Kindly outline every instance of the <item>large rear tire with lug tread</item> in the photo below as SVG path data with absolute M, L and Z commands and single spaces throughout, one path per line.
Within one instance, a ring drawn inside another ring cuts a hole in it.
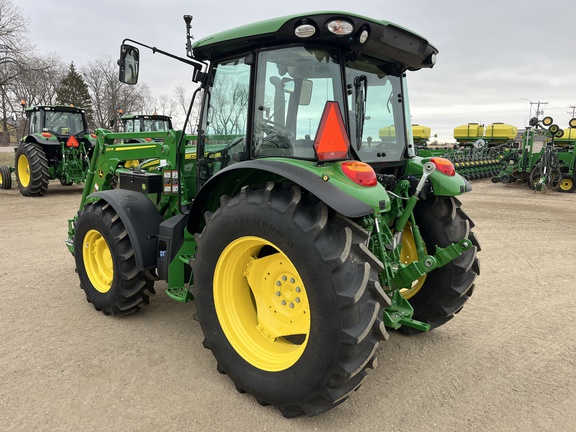
M 452 319 L 462 308 L 473 292 L 475 278 L 480 272 L 479 264 L 476 253 L 480 250 L 480 246 L 472 230 L 474 223 L 462 210 L 460 201 L 454 197 L 431 196 L 427 199 L 419 202 L 414 211 L 415 219 L 429 253 L 433 251 L 435 245 L 445 247 L 466 238 L 472 242 L 473 247 L 451 262 L 429 273 L 414 283 L 411 289 L 401 291 L 402 296 L 408 299 L 414 310 L 413 318 L 429 324 L 431 329 L 437 328 Z M 401 327 L 402 331 L 407 334 L 421 333 L 419 331 L 408 327 Z M 410 245 L 410 238 L 406 240 Z M 415 245 L 410 246 L 415 249 Z
M 305 414 L 312 416 L 327 411 L 347 399 L 351 392 L 358 388 L 366 375 L 366 369 L 375 366 L 376 353 L 379 341 L 388 337 L 382 321 L 382 309 L 391 303 L 378 282 L 378 274 L 382 269 L 382 263 L 364 246 L 369 234 L 350 220 L 336 213 L 315 197 L 296 186 L 268 184 L 264 189 L 245 188 L 233 198 L 223 196 L 220 207 L 214 214 L 206 213 L 206 226 L 201 235 L 197 235 L 197 253 L 194 265 L 194 292 L 197 308 L 197 316 L 205 337 L 204 346 L 212 351 L 217 361 L 217 369 L 231 378 L 239 392 L 251 393 L 262 405 L 274 405 L 286 418 Z
M 78 219 L 75 225 L 74 244 L 74 254 L 81 287 L 85 292 L 87 300 L 98 310 L 107 315 L 126 315 L 137 311 L 140 304 L 149 304 L 149 295 L 154 294 L 153 282 L 144 271 L 139 271 L 136 265 L 134 249 L 126 230 L 125 225 L 111 205 L 104 200 L 100 200 L 86 206 L 78 212 Z
M 5 165 L 0 165 L 0 189 L 7 189 L 5 190 L 11 189 L 12 183 L 11 173 L 9 167 Z
M 16 165 L 15 169 L 16 177 L 21 194 L 25 196 L 34 197 L 44 195 L 48 189 L 49 177 L 49 172 L 48 161 L 44 152 L 39 147 L 32 143 L 23 143 L 18 146 L 16 153 Z

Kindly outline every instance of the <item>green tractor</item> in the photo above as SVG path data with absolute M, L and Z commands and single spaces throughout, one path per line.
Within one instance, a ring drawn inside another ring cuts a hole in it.
M 204 346 L 213 352 L 219 372 L 229 375 L 239 392 L 252 394 L 262 405 L 274 405 L 286 417 L 321 414 L 344 401 L 361 385 L 369 369 L 375 367 L 379 343 L 388 339 L 388 328 L 410 335 L 429 331 L 450 321 L 471 296 L 479 267 L 476 253 L 479 249 L 470 218 L 463 211 L 458 197 L 472 188 L 447 159 L 415 156 L 406 86 L 406 72 L 434 66 L 437 51 L 426 39 L 392 23 L 341 12 L 320 12 L 272 19 L 220 33 L 191 44 L 191 16 L 186 16 L 188 59 L 154 49 L 193 66 L 193 81 L 198 84 L 187 116 L 196 108 L 201 113 L 196 136 L 181 131 L 126 133 L 97 130 L 97 140 L 78 214 L 69 220 L 68 248 L 74 256 L 82 290 L 93 307 L 107 315 L 126 315 L 137 311 L 160 286 L 174 301 L 195 301 L 196 316 L 205 337 Z M 120 54 L 120 80 L 136 84 L 141 55 L 136 45 L 152 48 L 139 42 L 125 39 Z M 371 143 L 382 124 L 395 126 L 395 141 Z M 162 139 L 146 143 L 117 143 L 145 137 Z M 132 170 L 123 165 L 127 160 L 146 160 Z
M 58 179 L 62 185 L 80 184 L 84 182 L 89 165 L 89 158 L 97 136 L 88 133 L 88 124 L 85 110 L 71 106 L 51 106 L 44 105 L 25 108 L 26 119 L 25 134 L 15 150 L 15 167 L 0 166 L 0 172 L 2 179 L 1 185 L 3 189 L 11 189 L 11 172 L 15 172 L 17 182 L 22 195 L 33 197 L 44 195 L 48 188 L 49 181 Z

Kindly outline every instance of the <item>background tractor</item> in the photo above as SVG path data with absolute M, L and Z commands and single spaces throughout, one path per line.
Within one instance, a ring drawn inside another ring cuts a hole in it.
M 68 248 L 75 258 L 81 287 L 92 306 L 108 315 L 126 315 L 137 311 L 160 286 L 171 298 L 183 302 L 194 300 L 205 347 L 213 352 L 219 371 L 231 377 L 238 391 L 252 394 L 262 405 L 273 405 L 287 417 L 321 414 L 342 402 L 362 384 L 369 368 L 375 367 L 379 343 L 388 338 L 387 328 L 409 334 L 426 332 L 449 322 L 471 296 L 479 267 L 476 253 L 479 249 L 470 218 L 463 212 L 458 197 L 472 188 L 447 159 L 415 156 L 406 89 L 406 71 L 433 67 L 438 50 L 422 37 L 392 23 L 340 12 L 323 12 L 277 18 L 213 35 L 192 45 L 191 16 L 185 16 L 187 31 L 187 59 L 126 39 L 120 51 L 120 80 L 136 84 L 142 46 L 192 65 L 196 89 L 188 113 L 201 112 L 196 135 L 186 135 L 183 131 L 122 133 L 99 130 L 78 214 L 69 220 Z M 395 139 L 372 142 L 382 124 L 395 126 Z M 124 163 L 129 160 L 147 161 L 129 170 Z M 150 142 L 125 143 L 147 137 Z
M 30 107 L 25 109 L 26 121 L 24 136 L 15 150 L 15 167 L 0 166 L 1 181 L 0 187 L 8 190 L 11 186 L 11 172 L 15 172 L 17 182 L 21 193 L 25 196 L 40 196 L 45 194 L 48 188 L 49 180 L 59 179 L 62 185 L 80 184 L 84 182 L 89 164 L 89 157 L 95 141 L 95 135 L 89 134 L 85 109 L 68 106 L 43 106 Z
M 149 115 L 137 114 L 131 114 L 127 115 L 123 115 L 120 120 L 122 131 L 129 133 L 134 132 L 166 132 L 173 129 L 172 124 L 171 117 L 163 115 L 153 114 Z M 145 137 L 142 141 L 146 141 Z M 158 140 L 161 138 L 155 138 Z

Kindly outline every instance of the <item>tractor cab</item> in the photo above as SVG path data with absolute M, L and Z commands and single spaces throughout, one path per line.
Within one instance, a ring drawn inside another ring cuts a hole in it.
M 206 92 L 201 103 L 198 129 L 199 187 L 216 172 L 205 168 L 216 166 L 221 169 L 242 161 L 276 157 L 317 162 L 332 160 L 354 159 L 368 163 L 378 172 L 399 174 L 405 166 L 406 159 L 414 156 L 414 151 L 405 78 L 405 71 L 434 67 L 437 50 L 427 40 L 414 33 L 388 22 L 355 15 L 336 12 L 322 12 L 308 15 L 288 16 L 241 27 L 202 39 L 192 45 L 190 37 L 188 54 L 194 67 L 194 79 Z M 136 47 L 124 43 L 121 49 L 120 79 L 132 83 L 138 76 L 139 54 Z M 221 163 L 203 162 L 201 154 L 213 159 L 215 154 L 221 156 Z M 384 129 L 388 132 L 383 137 L 380 132 Z M 217 154 L 211 148 L 220 148 Z
M 401 166 L 406 158 L 414 155 L 408 101 L 406 94 L 405 71 L 434 66 L 437 50 L 424 39 L 390 23 L 357 16 L 334 13 L 319 13 L 304 17 L 283 17 L 257 26 L 248 26 L 235 30 L 236 35 L 227 32 L 198 41 L 193 47 L 193 57 L 210 63 L 205 79 L 207 93 L 199 127 L 199 146 L 221 143 L 224 136 L 229 136 L 231 164 L 242 160 L 278 157 L 317 161 L 352 158 L 368 163 L 376 168 Z M 384 127 L 389 133 L 383 138 L 378 133 Z
M 58 137 L 62 137 L 76 135 L 85 135 L 88 131 L 88 126 L 86 118 L 85 110 L 69 106 L 35 106 L 25 109 L 29 131 L 28 135 L 39 134 L 49 139 L 48 134 Z
M 154 114 L 150 115 L 133 114 L 131 115 L 125 115 L 121 117 L 121 123 L 125 132 L 166 132 L 172 129 L 171 117 L 163 115 Z

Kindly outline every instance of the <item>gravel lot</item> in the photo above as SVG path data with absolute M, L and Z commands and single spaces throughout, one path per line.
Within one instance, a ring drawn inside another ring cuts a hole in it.
M 485 180 L 474 182 L 474 191 L 462 197 L 463 208 L 477 224 L 475 230 L 483 248 L 479 255 L 482 270 L 472 299 L 454 320 L 428 334 L 408 337 L 395 333 L 379 349 L 379 365 L 358 392 L 334 410 L 314 418 L 284 419 L 276 409 L 261 406 L 250 396 L 237 393 L 228 377 L 217 373 L 212 353 L 202 348 L 201 328 L 193 319 L 195 303 L 177 304 L 163 294 L 163 283 L 156 283 L 157 294 L 140 313 L 124 318 L 107 317 L 95 311 L 79 288 L 74 262 L 63 243 L 67 235 L 67 219 L 76 213 L 82 189 L 78 186 L 65 187 L 52 181 L 46 197 L 23 198 L 16 187 L 0 191 L 0 291 L 0 430 L 5 431 L 368 431 L 549 431 L 570 429 L 576 422 L 576 286 L 574 282 L 576 194 L 536 193 L 521 185 L 495 185 Z

